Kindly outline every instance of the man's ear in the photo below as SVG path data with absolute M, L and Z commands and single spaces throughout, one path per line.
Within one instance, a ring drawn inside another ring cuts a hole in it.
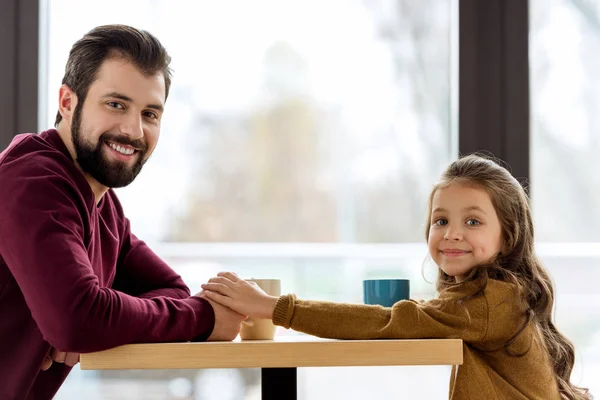
M 78 102 L 77 96 L 71 88 L 65 84 L 62 84 L 59 90 L 59 111 L 63 119 L 69 122 L 70 126 L 73 114 Z

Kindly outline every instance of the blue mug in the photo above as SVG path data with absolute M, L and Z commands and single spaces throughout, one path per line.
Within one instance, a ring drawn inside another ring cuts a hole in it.
M 403 300 L 408 300 L 410 297 L 410 281 L 407 279 L 375 279 L 371 280 L 363 280 L 363 299 L 365 304 L 380 305 L 386 307 L 391 307 L 397 302 Z

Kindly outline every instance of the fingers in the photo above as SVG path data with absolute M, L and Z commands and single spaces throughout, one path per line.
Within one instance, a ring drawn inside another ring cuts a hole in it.
M 217 276 L 222 277 L 224 277 L 235 283 L 241 280 L 238 275 L 233 272 L 219 272 L 217 275 Z
M 233 287 L 235 284 L 234 282 L 229 279 L 225 277 L 218 276 L 216 277 L 211 278 L 207 281 L 210 283 L 217 283 L 225 285 L 229 287 Z
M 64 364 L 68 366 L 68 367 L 72 367 L 76 365 L 79 361 L 80 354 L 78 353 L 67 353 L 66 357 L 65 358 Z
M 52 358 L 48 355 L 47 355 L 44 359 L 41 365 L 40 370 L 43 371 L 47 371 L 51 366 L 53 362 Z
M 63 363 L 71 368 L 79 362 L 79 353 L 71 353 L 58 351 L 57 349 L 53 348 L 51 352 L 51 359 L 50 366 L 52 361 L 60 363 Z
M 215 302 L 227 307 L 231 308 L 231 306 L 233 302 L 231 298 L 223 295 L 214 291 L 205 291 L 204 294 L 207 298 Z
M 67 353 L 65 352 L 58 351 L 57 349 L 53 348 L 51 354 L 52 360 L 56 362 L 63 363 L 64 363 Z
M 219 283 L 209 283 L 211 282 L 201 285 L 201 286 L 204 291 L 203 290 L 203 295 L 208 296 L 208 292 L 206 291 L 210 291 L 218 293 L 224 296 L 228 296 L 229 298 L 232 293 L 232 289 L 225 284 Z

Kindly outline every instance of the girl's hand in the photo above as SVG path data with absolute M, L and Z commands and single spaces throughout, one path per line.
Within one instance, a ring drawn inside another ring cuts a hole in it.
M 230 308 L 235 311 L 251 318 L 266 319 L 272 319 L 273 311 L 275 307 L 278 297 L 267 295 L 256 283 L 246 281 L 238 277 L 235 273 L 229 272 L 221 272 L 201 286 L 204 291 L 203 295 L 209 299 Z

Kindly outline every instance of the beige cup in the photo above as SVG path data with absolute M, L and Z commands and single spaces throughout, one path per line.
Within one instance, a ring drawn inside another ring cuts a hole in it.
M 276 326 L 273 324 L 271 319 L 249 319 L 242 324 L 240 334 L 241 340 L 272 340 L 275 336 Z M 254 282 L 269 295 L 274 296 L 281 296 L 281 281 L 278 279 L 247 279 L 247 281 Z

